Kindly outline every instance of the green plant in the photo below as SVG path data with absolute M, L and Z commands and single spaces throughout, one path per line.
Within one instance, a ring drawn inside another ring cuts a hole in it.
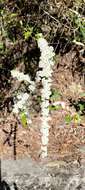
M 79 113 L 76 113 L 72 115 L 70 114 L 66 114 L 65 117 L 65 122 L 66 124 L 70 124 L 71 122 L 77 124 L 79 124 L 81 120 L 81 117 Z
M 24 28 L 24 34 L 23 32 L 25 40 L 29 38 L 30 37 L 31 37 L 33 31 L 33 27 L 26 27 L 28 28 Z
M 55 64 L 58 64 L 60 60 L 60 55 L 59 54 L 55 56 L 54 61 L 55 59 Z
M 3 51 L 4 47 L 4 46 L 3 42 L 0 42 L 0 51 Z
M 80 112 L 82 113 L 84 111 L 85 107 L 85 105 L 80 103 L 79 106 Z
M 61 96 L 61 93 L 56 89 L 52 89 L 51 91 L 50 100 L 53 101 L 60 100 Z
M 65 117 L 65 122 L 66 124 L 70 124 L 72 120 L 72 116 L 70 114 L 66 114 Z
M 84 92 L 80 94 L 81 99 L 82 98 L 85 97 L 85 92 Z
M 39 105 L 42 101 L 42 97 L 38 95 L 37 98 L 37 103 L 39 103 Z
M 74 35 L 74 39 L 79 42 L 85 42 L 85 18 L 76 11 L 72 10 L 71 9 L 69 13 L 69 17 L 71 21 L 71 25 L 72 24 L 74 31 L 73 29 Z
M 79 113 L 77 113 L 73 115 L 72 119 L 75 124 L 76 124 L 80 123 L 81 119 L 81 117 Z
M 25 112 L 24 111 L 20 113 L 20 120 L 23 127 L 27 127 L 28 126 L 27 123 L 27 116 Z
M 57 106 L 51 105 L 49 107 L 49 111 L 53 111 L 62 110 L 62 106 L 60 105 L 55 105 Z

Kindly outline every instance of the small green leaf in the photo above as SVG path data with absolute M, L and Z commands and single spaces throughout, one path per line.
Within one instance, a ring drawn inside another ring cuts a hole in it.
M 65 120 L 66 124 L 70 124 L 72 120 L 72 118 L 70 114 L 68 114 L 65 116 Z
M 24 34 L 24 38 L 27 39 L 32 35 L 33 29 L 34 28 L 30 27 L 27 29 L 25 28 Z
M 0 64 L 0 69 L 2 69 L 2 64 Z
M 37 33 L 35 36 L 36 40 L 38 40 L 38 39 L 43 37 L 42 33 Z
M 12 18 L 17 16 L 17 14 L 15 13 L 11 13 L 10 16 Z
M 0 42 L 0 50 L 3 50 L 4 46 L 3 47 L 3 42 Z
M 41 96 L 37 96 L 37 102 L 40 103 L 42 102 L 42 97 Z
M 62 108 L 62 106 L 60 105 L 55 105 L 57 106 L 51 105 L 49 107 L 49 111 L 55 111 L 63 109 Z
M 25 127 L 27 127 L 27 117 L 25 113 L 26 112 L 21 112 L 20 117 L 22 126 Z
M 49 106 L 49 111 L 52 111 L 56 110 L 56 106 L 52 105 Z
M 83 111 L 84 109 L 84 104 L 79 104 L 80 111 Z
M 31 36 L 32 32 L 30 31 L 26 31 L 24 34 L 25 39 L 27 39 Z
M 80 97 L 85 97 L 85 92 L 83 93 L 82 94 L 81 92 Z
M 84 40 L 85 40 L 85 27 L 81 26 L 80 28 L 80 32 Z
M 80 115 L 77 113 L 73 116 L 73 121 L 76 123 L 80 123 L 81 119 Z
M 61 97 L 61 95 L 59 91 L 55 89 L 52 89 L 52 92 L 50 98 L 53 102 L 54 101 L 59 100 Z

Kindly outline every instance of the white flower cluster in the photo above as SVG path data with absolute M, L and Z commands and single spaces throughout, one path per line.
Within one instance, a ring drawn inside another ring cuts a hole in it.
M 26 104 L 28 100 L 29 96 L 29 94 L 27 93 L 22 93 L 18 95 L 16 96 L 18 97 L 16 97 L 18 101 L 16 102 L 15 103 L 13 108 L 13 112 L 14 114 L 18 114 L 19 112 L 24 110 L 27 116 L 28 115 L 29 115 L 28 110 L 27 112 Z M 29 83 L 29 90 L 33 92 L 35 89 L 35 83 L 34 82 L 30 80 L 30 78 L 28 74 L 24 74 L 24 73 L 17 70 L 12 70 L 11 73 L 12 77 L 17 79 L 17 80 L 21 82 L 24 81 L 28 83 Z M 30 122 L 27 122 L 31 124 L 32 122 L 29 116 L 29 121 Z
M 52 46 L 48 46 L 48 42 L 42 37 L 41 36 L 38 40 L 38 46 L 40 49 L 41 54 L 40 59 L 39 65 L 40 71 L 39 70 L 36 74 L 36 82 L 42 81 L 42 84 L 43 88 L 41 90 L 42 101 L 41 105 L 42 119 L 41 129 L 42 137 L 41 141 L 42 141 L 41 149 L 42 153 L 42 158 L 48 157 L 47 156 L 47 148 L 48 144 L 49 128 L 50 128 L 49 121 L 50 120 L 49 113 L 49 98 L 51 94 L 51 88 L 52 78 L 51 80 L 52 72 L 52 67 L 54 63 L 54 62 L 53 58 L 55 54 Z M 21 72 L 20 72 L 16 70 L 12 70 L 11 73 L 11 75 L 15 78 L 16 78 L 20 81 L 25 81 L 29 83 L 29 89 L 32 91 L 34 91 L 35 87 L 35 83 L 32 81 L 30 79 L 29 75 L 26 75 Z M 20 94 L 22 95 L 17 96 L 18 101 L 19 100 L 14 106 L 13 111 L 14 113 L 18 113 L 20 109 L 24 109 L 23 108 L 26 104 L 27 99 L 28 101 L 29 95 L 26 93 Z
M 29 90 L 34 91 L 35 87 L 35 83 L 34 82 L 30 80 L 30 78 L 28 74 L 24 74 L 24 73 L 19 71 L 15 69 L 16 70 L 12 70 L 11 73 L 11 74 L 13 78 L 17 78 L 18 81 L 25 81 L 29 83 Z
M 13 113 L 19 113 L 20 110 L 25 109 L 25 106 L 27 101 L 29 97 L 30 96 L 26 93 L 22 93 L 18 95 L 17 96 L 18 102 L 16 103 L 15 104 L 13 109 Z
M 41 147 L 42 157 L 43 158 L 47 157 L 47 150 L 48 142 L 49 130 L 50 126 L 48 122 L 50 120 L 49 113 L 49 97 L 51 94 L 51 88 L 52 78 L 51 80 L 52 72 L 52 67 L 54 63 L 54 62 L 53 58 L 55 54 L 54 53 L 53 47 L 49 46 L 48 45 L 47 41 L 43 38 L 41 38 L 43 37 L 39 38 L 38 43 L 38 47 L 40 48 L 41 54 L 39 65 L 39 67 L 41 70 L 37 72 L 36 80 L 38 81 L 42 80 L 42 85 L 43 87 L 41 91 L 42 101 L 41 107 L 42 117 L 42 123 L 41 127 L 42 139 L 42 143 Z
M 46 77 L 48 78 L 51 77 L 52 73 L 52 65 L 54 64 L 53 59 L 53 58 L 55 54 L 52 46 L 48 46 L 48 45 L 47 41 L 43 38 L 39 38 L 38 43 L 38 47 L 40 48 L 41 54 L 39 65 L 39 68 L 43 69 L 42 70 L 37 72 L 36 80 L 39 81 L 41 78 Z

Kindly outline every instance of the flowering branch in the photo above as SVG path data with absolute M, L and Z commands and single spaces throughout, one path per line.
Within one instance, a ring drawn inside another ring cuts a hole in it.
M 28 111 L 27 110 L 26 106 L 29 96 L 29 94 L 27 93 L 19 93 L 21 94 L 17 95 L 17 101 L 18 99 L 17 103 L 15 102 L 14 106 L 12 111 L 13 111 L 14 114 L 18 114 L 21 110 L 21 112 L 24 111 L 25 117 L 29 115 Z M 11 73 L 12 77 L 17 79 L 17 80 L 21 82 L 24 81 L 28 83 L 29 83 L 29 90 L 33 92 L 35 88 L 35 84 L 34 81 L 31 81 L 29 75 L 28 74 L 24 74 L 24 73 L 17 70 L 12 70 Z M 29 117 L 29 121 L 31 124 L 31 120 Z
M 35 87 L 35 84 L 33 80 L 32 82 L 28 74 L 24 74 L 24 73 L 19 71 L 15 69 L 16 70 L 12 70 L 11 73 L 12 77 L 17 79 L 17 80 L 21 82 L 24 81 L 28 83 L 29 83 L 29 89 L 32 91 L 34 91 Z
M 49 120 L 50 120 L 49 113 L 49 98 L 51 94 L 51 90 L 52 76 L 52 67 L 54 63 L 54 59 L 53 61 L 54 55 L 55 55 L 54 50 L 52 46 L 48 46 L 48 42 L 42 37 L 40 36 L 38 39 L 38 46 L 40 49 L 41 54 L 39 64 L 39 69 L 40 69 L 36 74 L 36 80 L 35 82 L 31 81 L 29 76 L 28 75 L 24 75 L 23 73 L 16 70 L 11 71 L 12 76 L 20 81 L 25 81 L 29 83 L 29 89 L 32 91 L 34 91 L 36 83 L 42 81 L 41 98 L 42 96 L 41 111 L 42 116 L 41 123 L 41 131 L 42 135 L 41 142 L 41 146 L 42 158 L 48 157 L 47 156 L 48 152 L 47 151 L 48 142 L 49 134 L 49 127 L 50 129 Z M 14 106 L 13 112 L 17 112 L 20 110 L 18 109 L 23 109 L 23 106 L 25 106 L 26 102 L 29 97 L 29 96 L 26 92 L 22 97 L 18 97 L 19 101 Z
M 47 148 L 48 144 L 49 130 L 50 126 L 48 122 L 50 120 L 49 113 L 49 98 L 51 94 L 51 86 L 52 78 L 51 80 L 52 72 L 52 67 L 54 63 L 54 62 L 53 58 L 55 54 L 54 53 L 53 47 L 52 46 L 48 46 L 48 44 L 46 40 L 42 37 L 38 39 L 38 47 L 40 48 L 41 54 L 39 65 L 40 71 L 37 72 L 36 80 L 38 81 L 42 80 L 42 85 L 43 87 L 41 91 L 42 101 L 41 108 L 42 120 L 41 129 L 42 137 L 41 142 L 42 140 L 41 145 L 41 149 L 42 155 L 41 153 L 42 158 L 48 157 L 47 156 Z

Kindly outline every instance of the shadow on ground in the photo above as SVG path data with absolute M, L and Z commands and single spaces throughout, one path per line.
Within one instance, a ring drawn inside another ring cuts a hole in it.
M 2 180 L 1 166 L 1 159 L 0 161 L 0 190 L 11 190 L 9 184 L 4 180 Z M 18 188 L 15 182 L 13 184 L 13 190 L 18 190 Z

